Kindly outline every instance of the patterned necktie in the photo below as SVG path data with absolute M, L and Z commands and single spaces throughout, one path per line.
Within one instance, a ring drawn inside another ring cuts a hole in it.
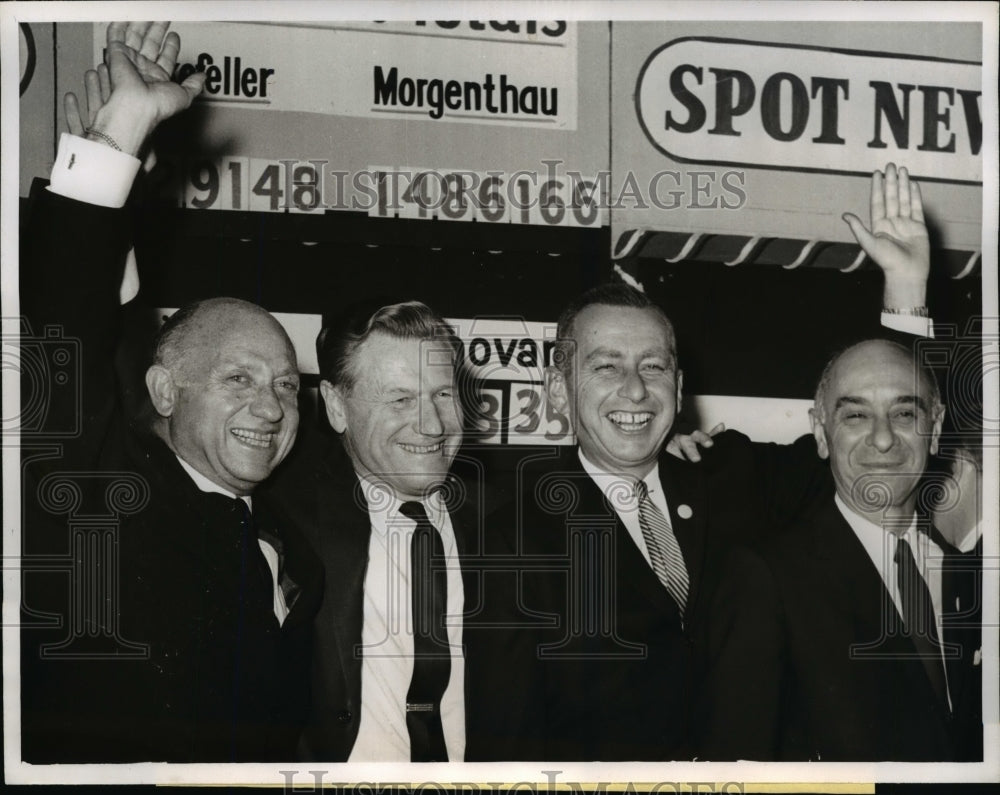
M 411 542 L 411 587 L 414 642 L 414 659 L 413 672 L 407 696 L 406 719 L 410 740 L 411 762 L 449 761 L 441 717 L 440 702 L 450 678 L 451 658 L 444 627 L 447 599 L 447 571 L 444 565 L 444 550 L 440 535 L 428 519 L 424 506 L 418 502 L 405 502 L 400 507 L 400 512 L 417 523 Z
M 660 581 L 677 604 L 682 616 L 686 606 L 689 584 L 689 577 L 678 541 L 664 515 L 649 498 L 647 486 L 644 482 L 640 481 L 636 483 L 635 492 L 638 502 L 640 528 L 652 562 L 653 569 Z
M 903 537 L 897 543 L 894 559 L 897 565 L 897 580 L 899 588 L 905 635 L 910 638 L 916 648 L 936 694 L 942 704 L 948 705 L 945 675 L 942 663 L 940 644 L 938 638 L 933 604 L 929 590 L 916 562 L 910 545 Z
M 301 586 L 292 578 L 287 569 L 286 562 L 286 553 L 284 540 L 273 531 L 270 525 L 255 521 L 257 538 L 269 544 L 274 550 L 278 557 L 277 574 L 277 582 L 283 596 L 286 608 L 291 612 L 301 593 Z

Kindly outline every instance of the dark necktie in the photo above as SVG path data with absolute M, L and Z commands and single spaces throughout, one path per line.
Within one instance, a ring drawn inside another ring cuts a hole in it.
M 894 559 L 897 565 L 897 574 L 905 633 L 914 644 L 938 698 L 943 705 L 948 705 L 945 675 L 942 663 L 940 644 L 938 638 L 933 604 L 929 590 L 919 570 L 909 543 L 901 537 L 897 543 Z
M 685 610 L 689 586 L 689 577 L 678 541 L 665 517 L 648 496 L 648 488 L 642 480 L 636 483 L 635 492 L 638 502 L 640 528 L 649 553 L 653 569 L 659 579 L 676 603 L 682 617 Z
M 438 532 L 429 521 L 423 505 L 418 502 L 406 502 L 401 505 L 400 512 L 417 523 L 411 542 L 411 586 L 414 651 L 413 672 L 407 696 L 406 721 L 410 737 L 411 762 L 449 761 L 441 719 L 440 702 L 450 678 L 451 660 L 444 623 L 447 600 L 447 572 L 442 541 Z
M 241 589 L 244 603 L 252 616 L 259 608 L 262 614 L 264 606 L 273 616 L 273 604 L 274 594 L 272 573 L 258 541 L 258 535 L 252 512 L 244 500 L 236 497 L 235 508 L 241 517 L 240 555 L 241 559 Z

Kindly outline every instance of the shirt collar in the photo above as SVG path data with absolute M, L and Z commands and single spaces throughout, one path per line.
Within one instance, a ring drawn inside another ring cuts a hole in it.
M 369 513 L 373 515 L 377 514 L 381 516 L 383 522 L 373 522 L 374 527 L 386 527 L 389 519 L 400 516 L 399 508 L 405 502 L 420 502 L 424 505 L 428 518 L 435 527 L 441 528 L 446 508 L 441 490 L 436 490 L 422 500 L 400 499 L 392 488 L 382 481 L 376 481 L 359 473 L 355 473 L 361 484 L 362 491 L 368 506 Z
M 920 556 L 920 546 L 916 531 L 917 519 L 914 513 L 905 532 L 896 534 L 852 511 L 837 493 L 833 499 L 839 511 L 865 549 L 868 555 L 880 571 L 893 560 L 897 543 L 901 539 L 906 539 L 915 555 Z
M 850 509 L 838 493 L 834 497 L 834 501 L 844 518 L 856 533 L 885 533 L 891 531 L 875 523 Z M 897 538 L 908 537 L 916 531 L 917 518 L 915 513 L 911 518 L 905 533 L 893 533 Z M 902 526 L 901 520 L 897 526 Z
M 630 476 L 610 473 L 600 468 L 588 459 L 581 447 L 578 447 L 578 457 L 584 469 L 610 500 L 614 493 L 613 503 L 621 502 L 620 497 L 621 484 L 625 483 L 629 486 L 628 501 L 635 501 L 634 486 L 636 479 Z M 657 462 L 647 475 L 643 479 L 649 494 L 654 494 L 661 489 Z
M 179 456 L 175 455 L 179 463 L 191 478 L 200 491 L 208 493 L 217 493 L 234 499 L 238 498 L 236 494 L 225 489 L 212 481 L 194 468 Z M 252 498 L 248 495 L 244 495 L 240 497 L 252 511 Z

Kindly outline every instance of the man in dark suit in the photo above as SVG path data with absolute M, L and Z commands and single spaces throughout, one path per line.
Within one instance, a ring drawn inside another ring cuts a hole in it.
M 474 617 L 482 613 L 484 586 L 476 562 L 484 550 L 479 511 L 483 477 L 476 469 L 461 479 L 449 473 L 462 441 L 462 413 L 456 379 L 460 344 L 447 324 L 423 303 L 409 302 L 352 311 L 321 332 L 316 346 L 322 379 L 320 389 L 326 417 L 339 438 L 310 447 L 317 439 L 305 439 L 268 488 L 301 521 L 325 565 L 327 587 L 316 623 L 316 646 L 312 669 L 312 708 L 300 751 L 306 759 L 324 761 L 456 761 L 476 757 L 473 696 L 497 685 L 478 677 L 479 668 L 490 661 L 471 636 L 476 632 Z M 433 554 L 420 551 L 423 535 Z
M 918 366 L 909 349 L 885 340 L 870 340 L 849 348 L 830 362 L 821 379 L 811 414 L 819 455 L 829 461 L 837 493 L 796 522 L 791 533 L 774 540 L 758 556 L 747 554 L 734 569 L 729 603 L 756 631 L 724 646 L 720 658 L 745 660 L 743 685 L 758 701 L 750 711 L 757 731 L 776 758 L 789 760 L 856 761 L 967 761 L 982 760 L 981 677 L 981 590 L 978 555 L 963 555 L 942 537 L 926 515 L 934 500 L 921 498 L 920 484 L 930 455 L 936 453 L 944 412 L 932 373 Z M 719 704 L 721 731 L 730 718 L 725 704 Z M 736 606 L 752 591 L 754 608 Z
M 706 627 L 723 560 L 735 541 L 752 539 L 814 497 L 822 484 L 807 440 L 794 446 L 752 445 L 746 437 L 730 432 L 720 435 L 698 465 L 663 452 L 680 400 L 681 373 L 678 368 L 672 327 L 659 308 L 640 293 L 621 284 L 593 289 L 565 311 L 559 325 L 559 366 L 548 373 L 548 395 L 553 407 L 571 417 L 580 446 L 527 463 L 518 474 L 518 503 L 498 523 L 505 523 L 524 568 L 520 607 L 524 616 L 540 616 L 506 651 L 533 708 L 522 714 L 515 754 L 523 759 L 636 760 L 690 758 L 698 754 L 688 719 L 699 696 L 699 640 Z
M 101 184 L 117 166 L 134 176 L 139 148 L 158 122 L 186 108 L 201 89 L 202 75 L 178 84 L 169 81 L 180 41 L 161 24 L 135 23 L 110 26 L 107 55 L 112 91 L 84 140 L 64 135 L 50 190 L 38 196 L 22 238 L 21 297 L 25 316 L 38 336 L 77 345 L 76 361 L 57 361 L 78 374 L 77 384 L 48 383 L 41 429 L 60 446 L 48 456 L 26 435 L 23 466 L 24 526 L 22 554 L 27 568 L 22 599 L 22 752 L 31 762 L 233 762 L 287 759 L 293 755 L 307 700 L 306 673 L 312 619 L 322 586 L 322 568 L 305 540 L 278 511 L 250 496 L 293 445 L 298 425 L 298 377 L 294 348 L 278 322 L 260 307 L 233 299 L 214 299 L 182 308 L 162 327 L 145 380 L 154 418 L 148 425 L 125 416 L 114 359 L 120 332 L 119 286 L 129 242 L 128 220 L 121 208 L 131 177 L 117 199 L 95 205 Z M 26 368 L 25 386 L 37 390 Z

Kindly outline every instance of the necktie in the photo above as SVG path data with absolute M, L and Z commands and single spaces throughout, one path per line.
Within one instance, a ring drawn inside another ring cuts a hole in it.
M 682 617 L 686 606 L 689 584 L 689 577 L 678 541 L 664 515 L 649 498 L 646 484 L 640 480 L 636 485 L 635 492 L 638 502 L 640 528 L 650 556 L 654 572 L 677 604 Z
M 897 574 L 905 633 L 914 643 L 936 694 L 942 704 L 948 704 L 945 675 L 942 663 L 933 604 L 929 590 L 920 572 L 909 544 L 903 537 L 897 543 L 894 559 L 897 565 Z
M 273 603 L 274 597 L 272 573 L 258 542 L 258 535 L 251 510 L 244 500 L 235 497 L 234 507 L 241 519 L 240 555 L 241 559 L 241 589 L 243 596 L 242 600 L 250 615 L 257 613 L 273 615 Z
M 451 661 L 444 621 L 447 599 L 447 580 L 443 546 L 439 533 L 430 522 L 423 505 L 418 502 L 406 502 L 401 505 L 400 512 L 417 523 L 411 542 L 411 604 L 414 639 L 414 661 L 412 677 L 407 696 L 406 722 L 410 738 L 411 762 L 448 761 L 440 710 L 440 702 L 450 678 Z

